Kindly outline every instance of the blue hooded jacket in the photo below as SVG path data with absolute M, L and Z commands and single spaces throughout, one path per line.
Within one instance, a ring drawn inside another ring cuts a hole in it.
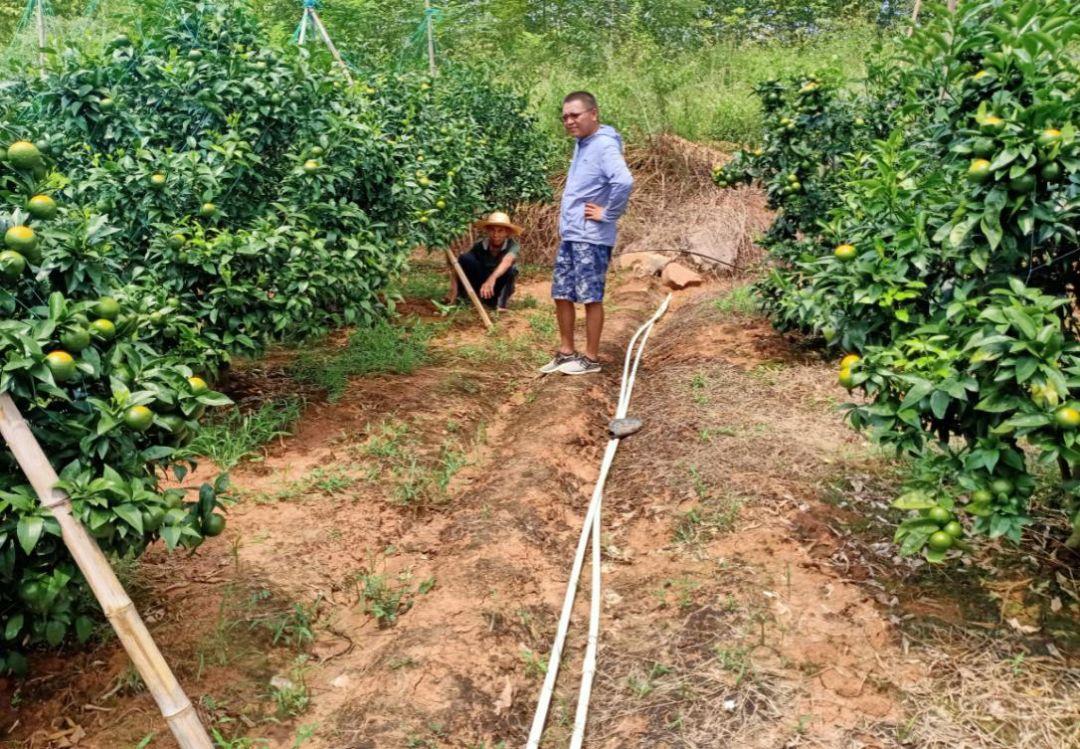
M 616 222 L 625 212 L 634 181 L 622 155 L 623 144 L 620 136 L 612 126 L 603 125 L 593 134 L 577 141 L 561 202 L 560 233 L 562 241 L 583 242 L 600 245 L 613 246 L 616 240 Z M 593 203 L 604 207 L 604 220 L 599 222 L 584 219 L 585 203 Z

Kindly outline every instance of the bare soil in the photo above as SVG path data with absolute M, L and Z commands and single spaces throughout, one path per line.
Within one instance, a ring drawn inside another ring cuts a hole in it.
M 888 536 L 890 494 L 904 469 L 844 425 L 837 407 L 847 398 L 829 364 L 728 300 L 739 280 L 718 278 L 678 295 L 648 344 L 630 410 L 646 427 L 621 445 L 605 497 L 602 641 L 586 744 L 597 749 L 743 747 L 1021 747 L 1028 749 L 1080 746 L 1080 667 L 1070 643 L 1080 616 L 1073 566 L 1049 557 L 1025 572 L 954 565 L 938 572 L 896 557 Z M 574 378 L 535 374 L 555 343 L 545 281 L 529 279 L 493 335 L 480 331 L 469 311 L 458 312 L 434 343 L 433 361 L 409 376 L 356 378 L 336 405 L 313 396 L 295 433 L 233 471 L 234 499 L 225 533 L 188 555 L 155 549 L 121 572 L 153 634 L 221 747 L 360 749 L 521 747 L 527 734 L 583 516 L 598 471 L 625 343 L 666 294 L 655 279 L 621 274 L 612 279 L 601 376 Z M 27 682 L 0 679 L 0 740 L 12 749 L 174 747 L 174 742 L 116 642 L 107 639 L 89 651 L 36 656 Z M 565 746 L 573 722 L 589 592 L 587 568 L 543 747 Z M 248 402 L 289 389 L 276 358 L 236 374 L 232 386 Z M 402 309 L 438 320 L 431 302 L 408 300 Z M 739 198 L 761 208 L 749 190 Z

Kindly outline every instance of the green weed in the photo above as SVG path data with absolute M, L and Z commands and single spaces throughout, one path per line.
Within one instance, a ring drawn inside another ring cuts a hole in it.
M 408 374 L 429 360 L 429 341 L 434 331 L 434 326 L 417 321 L 403 327 L 381 321 L 372 327 L 356 329 L 342 349 L 327 351 L 312 347 L 302 352 L 291 367 L 291 375 L 300 382 L 312 384 L 325 390 L 330 401 L 335 402 L 341 397 L 351 377 L 379 374 Z
M 746 316 L 754 314 L 758 309 L 758 303 L 754 295 L 752 284 L 747 284 L 735 288 L 726 294 L 715 299 L 713 303 L 714 308 L 723 315 L 732 316 Z
M 264 403 L 256 411 L 245 412 L 235 408 L 229 410 L 223 416 L 211 420 L 202 426 L 197 435 L 186 448 L 190 454 L 207 458 L 221 469 L 227 471 L 243 460 L 252 457 L 259 448 L 276 438 L 288 435 L 292 426 L 300 417 L 304 404 L 302 399 L 294 397 L 277 399 Z

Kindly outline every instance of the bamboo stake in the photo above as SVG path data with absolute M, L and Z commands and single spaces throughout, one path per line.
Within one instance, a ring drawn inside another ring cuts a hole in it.
M 482 303 L 468 279 L 452 250 L 448 248 L 443 248 L 449 263 L 458 277 L 459 285 L 464 288 L 477 311 L 486 329 L 491 331 L 493 324 Z
M 309 20 L 308 13 L 310 9 L 305 6 L 300 25 L 298 43 L 302 47 L 306 41 L 306 33 Z
M 309 8 L 310 16 L 321 35 L 324 42 L 331 52 L 335 60 L 343 72 L 350 85 L 354 82 L 347 66 L 328 33 L 321 19 L 317 13 L 313 8 Z
M 430 0 L 425 0 L 425 17 L 427 29 L 428 54 L 429 64 L 429 73 L 433 78 L 436 74 L 435 53 L 434 46 L 433 25 L 432 21 Z
M 152 695 L 181 749 L 213 749 L 212 744 L 193 706 L 167 664 L 99 546 L 72 513 L 70 501 L 65 493 L 55 488 L 58 476 L 9 394 L 3 392 L 0 396 L 0 433 L 38 496 L 40 503 L 58 522 L 64 542 L 118 636 L 132 662 Z
M 913 33 L 918 20 L 922 4 L 922 0 L 915 0 L 912 13 L 911 25 L 907 35 L 910 37 Z
M 45 26 L 43 0 L 36 0 L 36 21 L 38 41 L 38 52 L 40 72 L 44 77 L 46 63 L 45 54 L 45 50 L 47 43 Z

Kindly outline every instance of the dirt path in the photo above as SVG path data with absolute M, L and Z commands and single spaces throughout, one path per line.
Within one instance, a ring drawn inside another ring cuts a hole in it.
M 618 385 L 614 365 L 598 378 L 536 377 L 533 372 L 553 333 L 542 282 L 524 288 L 541 306 L 514 312 L 495 337 L 478 334 L 466 320 L 443 332 L 435 362 L 410 376 L 356 380 L 339 402 L 309 408 L 296 435 L 233 473 L 238 501 L 226 532 L 189 558 L 154 551 L 130 577 L 140 607 L 222 746 L 322 747 L 339 749 L 519 747 L 524 743 L 584 509 L 593 486 Z M 908 617 L 860 565 L 838 564 L 837 492 L 873 494 L 867 487 L 890 465 L 842 423 L 834 408 L 841 396 L 826 365 L 793 349 L 756 317 L 743 315 L 724 283 L 680 295 L 650 341 L 631 409 L 647 426 L 623 445 L 607 489 L 602 644 L 588 737 L 592 747 L 886 747 L 938 745 L 919 736 L 910 695 L 934 693 L 941 652 L 913 645 L 900 622 Z M 12 747 L 167 747 L 173 744 L 114 644 L 87 654 L 38 661 L 41 677 L 8 694 Z M 655 281 L 620 276 L 611 299 L 605 358 L 618 361 L 629 335 L 661 298 Z M 544 746 L 564 746 L 572 722 L 588 592 L 586 575 Z M 1071 670 L 1057 683 L 1041 682 L 1041 699 L 1057 699 L 1069 721 Z M 949 746 L 1041 746 L 1037 732 L 1015 730 L 1000 744 L 956 741 Z M 935 731 L 958 727 L 960 703 L 939 705 Z M 1031 701 L 1010 706 L 1001 722 L 1014 727 Z M 1022 672 L 1006 689 L 1028 685 Z

